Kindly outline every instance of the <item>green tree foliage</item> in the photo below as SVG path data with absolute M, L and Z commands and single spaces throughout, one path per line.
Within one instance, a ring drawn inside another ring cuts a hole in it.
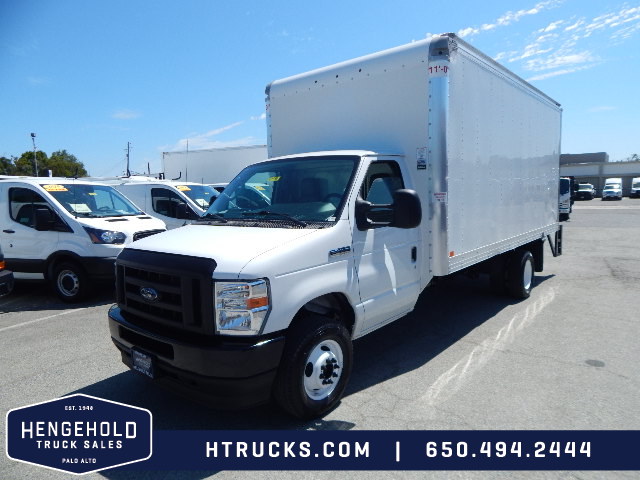
M 34 155 L 32 151 L 25 151 L 19 158 L 15 160 L 14 165 L 15 166 L 14 175 L 29 176 L 35 176 Z M 47 156 L 45 152 L 37 151 L 36 156 L 38 163 L 38 168 L 40 176 L 46 176 L 46 172 L 42 169 L 43 162 L 47 160 Z
M 15 175 L 15 167 L 12 159 L 7 158 L 3 156 L 4 157 L 0 157 L 0 175 Z
M 82 177 L 87 176 L 88 174 L 82 162 L 78 161 L 76 157 L 65 150 L 60 150 L 52 153 L 49 158 L 45 152 L 39 151 L 36 152 L 36 156 L 38 165 L 38 175 L 42 177 L 47 176 L 50 169 L 53 176 L 60 177 L 71 177 L 75 176 Z M 4 157 L 0 158 L 0 174 L 9 175 L 14 175 L 35 176 L 34 156 L 33 151 L 26 151 L 18 158 L 12 162 Z
M 78 177 L 84 177 L 88 175 L 83 163 L 78 161 L 76 157 L 65 150 L 60 150 L 52 153 L 48 160 L 46 168 L 52 170 L 54 176 L 69 177 L 77 176 Z

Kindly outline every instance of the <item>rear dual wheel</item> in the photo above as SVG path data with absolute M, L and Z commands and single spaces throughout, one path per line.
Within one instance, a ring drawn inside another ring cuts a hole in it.
M 502 294 L 506 293 L 510 296 L 517 299 L 524 299 L 529 297 L 532 289 L 534 276 L 534 262 L 533 255 L 527 250 L 516 250 L 509 254 L 505 254 L 497 257 L 493 260 L 490 272 L 490 282 L 492 290 L 498 294 Z
M 516 250 L 511 256 L 507 264 L 506 277 L 506 289 L 511 296 L 517 299 L 524 299 L 529 297 L 533 286 L 534 270 L 533 256 L 528 250 Z

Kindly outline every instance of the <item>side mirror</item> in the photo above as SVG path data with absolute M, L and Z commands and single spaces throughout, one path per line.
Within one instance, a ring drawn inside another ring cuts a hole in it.
M 413 190 L 405 189 L 401 189 L 394 192 L 393 197 L 394 220 L 392 226 L 405 229 L 414 228 L 420 225 L 422 218 L 422 212 L 421 203 L 418 194 Z
M 186 220 L 193 220 L 198 218 L 199 216 L 192 210 L 190 206 L 183 202 L 176 204 L 174 211 L 177 219 Z
M 35 229 L 38 231 L 48 231 L 54 229 L 55 219 L 54 215 L 49 208 L 36 208 L 35 213 Z
M 405 229 L 414 228 L 420 225 L 422 217 L 422 212 L 420 200 L 417 194 L 414 190 L 404 189 L 398 189 L 393 194 L 393 203 L 390 205 L 379 205 L 363 200 L 359 196 L 356 200 L 355 215 L 357 228 L 362 231 L 370 229 L 388 226 Z

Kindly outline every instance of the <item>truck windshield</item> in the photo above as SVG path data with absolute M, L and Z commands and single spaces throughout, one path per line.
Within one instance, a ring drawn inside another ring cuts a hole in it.
M 212 202 L 217 196 L 219 194 L 213 187 L 206 185 L 178 185 L 175 187 L 186 195 L 200 207 L 204 210 L 207 210 Z
M 345 201 L 347 191 L 359 161 L 358 156 L 323 156 L 325 157 L 297 158 L 260 163 L 247 167 L 230 183 L 209 208 L 204 218 L 222 218 L 226 220 L 258 220 L 305 226 L 311 223 L 336 221 Z
M 93 185 L 68 183 L 70 184 L 42 184 L 42 188 L 46 191 L 64 208 L 73 215 L 85 217 L 107 217 L 140 215 L 144 213 L 112 187 L 104 185 Z
M 569 193 L 570 189 L 570 180 L 568 179 L 561 178 L 560 181 L 560 194 L 565 194 Z

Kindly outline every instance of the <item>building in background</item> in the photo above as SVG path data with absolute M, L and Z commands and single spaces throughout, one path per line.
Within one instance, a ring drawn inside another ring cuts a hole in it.
M 623 196 L 628 196 L 630 192 L 633 177 L 640 177 L 640 161 L 632 161 L 610 162 L 609 155 L 605 152 L 599 152 L 595 153 L 571 154 L 561 154 L 560 159 L 560 176 L 573 176 L 578 183 L 592 183 L 596 189 L 596 194 L 600 197 L 606 178 L 617 177 L 622 178 L 622 184 Z

